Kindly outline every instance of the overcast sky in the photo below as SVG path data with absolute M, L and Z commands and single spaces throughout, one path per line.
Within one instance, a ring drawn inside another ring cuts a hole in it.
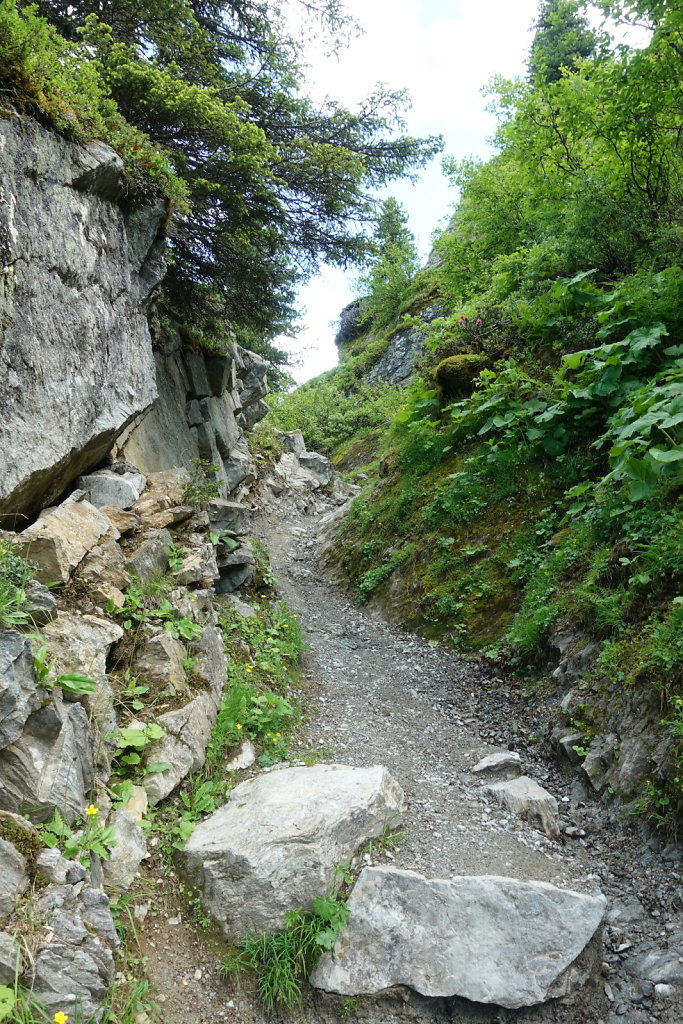
M 406 118 L 410 135 L 443 134 L 446 144 L 445 153 L 460 158 L 472 155 L 485 157 L 493 151 L 488 141 L 495 127 L 481 90 L 495 72 L 510 77 L 523 74 L 531 38 L 530 27 L 536 16 L 538 0 L 346 0 L 346 6 L 365 32 L 335 59 L 309 52 L 308 87 L 316 100 L 328 96 L 351 106 L 371 92 L 377 82 L 409 90 L 413 105 Z M 293 370 L 298 383 L 336 365 L 333 322 L 343 306 L 353 298 L 353 277 L 329 267 L 301 291 L 300 304 L 305 308 L 304 329 L 297 338 L 283 343 L 302 364 Z M 422 257 L 429 253 L 431 232 L 447 218 L 456 196 L 441 171 L 439 157 L 422 174 L 416 186 L 402 180 L 391 185 L 385 194 L 396 196 L 407 211 Z

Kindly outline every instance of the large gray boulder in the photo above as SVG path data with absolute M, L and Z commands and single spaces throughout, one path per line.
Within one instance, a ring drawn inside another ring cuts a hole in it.
M 137 472 L 117 473 L 110 469 L 102 469 L 93 473 L 79 477 L 77 481 L 77 487 L 85 492 L 87 500 L 97 508 L 111 506 L 123 509 L 128 509 L 138 500 L 146 482 L 145 477 Z
M 33 820 L 49 821 L 57 808 L 69 824 L 81 816 L 93 783 L 94 769 L 94 741 L 87 713 L 79 703 L 68 704 L 62 701 L 61 691 L 56 689 L 50 702 L 33 713 L 28 719 L 21 735 L 13 744 L 0 751 L 0 809 L 26 814 Z
M 219 499 L 209 501 L 208 510 L 211 530 L 217 532 L 222 535 L 227 534 L 241 536 L 248 534 L 250 529 L 252 514 L 251 510 L 242 504 Z
M 600 927 L 607 903 L 602 895 L 586 895 L 540 882 L 526 882 L 494 875 L 430 880 L 414 872 L 379 867 L 364 869 L 348 900 L 349 919 L 332 952 L 321 959 L 310 979 L 316 988 L 348 995 L 377 993 L 396 985 L 406 985 L 427 996 L 456 997 L 515 1009 L 565 995 L 587 980 L 588 968 L 576 962 Z
M 21 633 L 11 630 L 1 630 L 0 635 L 0 750 L 19 738 L 28 716 L 39 707 L 45 696 L 45 691 L 37 687 L 33 667 L 33 656 L 30 641 Z
M 97 142 L 81 147 L 42 127 L 34 120 L 0 116 L 0 146 L 3 193 L 0 215 L 0 513 L 31 513 L 52 502 L 76 477 L 103 459 L 120 431 L 155 399 L 156 393 L 152 347 L 146 314 L 151 293 L 165 273 L 164 244 L 158 230 L 165 213 L 163 203 L 131 211 L 118 203 L 124 197 L 121 160 L 109 147 Z
M 283 928 L 285 913 L 297 907 L 309 909 L 316 897 L 324 896 L 334 885 L 336 865 L 349 862 L 363 843 L 380 834 L 388 823 L 397 821 L 403 805 L 403 791 L 384 767 L 357 768 L 341 765 L 283 768 L 244 782 L 234 789 L 227 804 L 199 824 L 180 855 L 181 869 L 194 884 L 202 888 L 205 905 L 229 938 Z
M 307 470 L 320 480 L 321 485 L 325 486 L 330 483 L 334 475 L 334 468 L 328 458 L 315 452 L 306 451 L 299 454 L 299 463 L 302 468 Z

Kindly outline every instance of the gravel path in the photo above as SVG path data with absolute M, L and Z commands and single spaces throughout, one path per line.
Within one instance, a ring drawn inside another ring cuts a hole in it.
M 683 1018 L 683 885 L 680 857 L 675 850 L 665 859 L 630 820 L 618 821 L 590 798 L 574 770 L 543 757 L 531 734 L 542 725 L 543 707 L 531 708 L 517 685 L 494 672 L 496 667 L 470 660 L 391 627 L 367 610 L 356 608 L 346 593 L 328 579 L 313 555 L 324 505 L 313 501 L 308 515 L 294 509 L 261 514 L 257 531 L 270 553 L 281 596 L 299 613 L 309 649 L 303 659 L 305 685 L 312 704 L 305 744 L 323 749 L 322 759 L 356 765 L 384 764 L 405 788 L 408 808 L 401 826 L 405 833 L 393 850 L 375 850 L 364 859 L 414 869 L 434 878 L 458 874 L 498 874 L 542 880 L 588 892 L 601 888 L 610 902 L 602 964 L 595 983 L 582 990 L 573 1002 L 551 1003 L 523 1011 L 505 1011 L 456 1000 L 424 999 L 406 990 L 350 1001 L 309 991 L 300 1010 L 266 1019 L 250 992 L 218 978 L 217 967 L 223 946 L 200 939 L 192 925 L 178 920 L 173 880 L 149 873 L 145 884 L 161 889 L 156 900 L 159 912 L 140 929 L 140 950 L 153 991 L 159 998 L 162 1024 L 374 1024 L 468 1024 L 472 1022 L 550 1024 L 681 1024 Z M 560 805 L 561 838 L 553 842 L 537 829 L 486 800 L 471 768 L 485 754 L 510 747 L 521 753 L 523 771 L 553 793 Z
M 310 742 L 330 748 L 333 759 L 354 765 L 385 764 L 406 790 L 405 836 L 389 857 L 398 867 L 413 868 L 433 878 L 457 874 L 499 874 L 546 881 L 587 892 L 602 889 L 610 902 L 602 976 L 573 1006 L 561 1005 L 503 1015 L 499 1019 L 638 1024 L 656 1021 L 678 1024 L 683 1020 L 683 889 L 679 848 L 665 860 L 656 853 L 657 842 L 645 842 L 633 822 L 616 820 L 590 799 L 574 770 L 543 757 L 529 736 L 531 712 L 515 686 L 488 667 L 388 625 L 367 609 L 357 608 L 342 588 L 331 582 L 315 560 L 316 537 L 320 521 L 319 507 L 314 514 L 264 515 L 261 529 L 282 594 L 301 618 L 309 648 L 303 662 L 307 677 L 317 682 L 319 695 L 308 728 Z M 520 751 L 523 771 L 549 790 L 559 802 L 562 835 L 555 841 L 484 797 L 481 784 L 470 770 L 483 755 L 509 747 Z M 456 1011 L 451 1004 L 449 1020 L 475 1020 L 480 1016 Z

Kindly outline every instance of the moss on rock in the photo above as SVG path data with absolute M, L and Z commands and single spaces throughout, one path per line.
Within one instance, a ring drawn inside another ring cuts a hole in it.
M 460 354 L 450 356 L 442 360 L 434 370 L 434 377 L 442 398 L 452 398 L 471 394 L 473 390 L 473 383 L 481 371 L 487 367 L 487 361 L 485 357 L 474 354 Z

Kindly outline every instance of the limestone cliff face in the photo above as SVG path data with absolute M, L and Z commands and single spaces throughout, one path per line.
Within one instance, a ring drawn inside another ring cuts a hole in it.
M 148 304 L 165 271 L 164 244 L 158 233 L 164 211 L 162 203 L 130 212 L 122 205 L 121 160 L 105 144 L 75 145 L 28 120 L 7 115 L 0 117 L 0 512 L 3 526 L 20 526 L 14 514 L 32 514 L 58 496 L 80 474 L 103 458 L 122 429 L 153 402 L 157 394 L 154 358 L 147 319 Z
M 184 350 L 177 335 L 169 333 L 159 341 L 155 353 L 155 369 L 159 396 L 147 411 L 135 419 L 115 445 L 115 455 L 122 455 L 145 474 L 182 466 L 192 471 L 195 460 L 202 459 L 216 467 L 216 479 L 222 497 L 240 497 L 242 492 L 254 479 L 254 470 L 244 432 L 267 413 L 267 407 L 263 399 L 267 391 L 265 360 L 235 344 L 228 353 L 216 354 Z

